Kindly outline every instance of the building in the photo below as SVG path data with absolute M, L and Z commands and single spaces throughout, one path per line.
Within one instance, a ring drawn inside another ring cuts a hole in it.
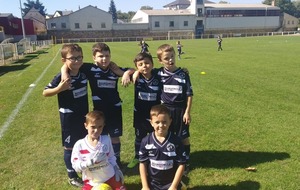
M 105 31 L 112 30 L 113 21 L 112 20 L 112 15 L 109 13 L 90 5 L 89 6 L 82 8 L 78 10 L 65 15 L 59 14 L 60 12 L 56 12 L 53 17 L 46 20 L 47 26 L 48 31 L 54 30 L 77 31 Z
M 46 22 L 45 16 L 42 15 L 38 10 L 33 7 L 28 12 L 23 18 L 25 19 L 29 19 L 33 21 L 34 31 L 35 34 L 38 35 L 45 35 L 47 33 Z
M 15 17 L 12 14 L 8 13 L 0 13 L 0 26 L 4 32 L 5 38 L 14 38 L 14 41 L 18 41 L 22 39 L 23 39 L 22 20 L 22 19 Z M 24 25 L 24 30 L 26 37 L 26 38 L 30 38 L 33 40 L 37 39 L 36 38 L 36 36 L 34 32 L 34 28 L 33 21 L 29 19 L 23 19 Z

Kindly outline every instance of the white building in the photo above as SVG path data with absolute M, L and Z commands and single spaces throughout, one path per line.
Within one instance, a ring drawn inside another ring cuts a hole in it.
M 111 30 L 113 22 L 111 14 L 96 7 L 90 5 L 88 6 L 83 8 L 65 15 L 63 15 L 55 14 L 55 16 L 51 18 L 47 19 L 47 29 L 50 30 L 61 30 L 82 31 L 91 31 L 95 30 L 100 31 L 104 31 Z

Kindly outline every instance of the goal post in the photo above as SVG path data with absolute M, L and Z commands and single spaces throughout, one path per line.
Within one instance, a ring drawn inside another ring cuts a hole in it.
M 170 30 L 172 31 L 168 31 L 168 40 L 174 40 L 189 39 L 194 39 L 194 30 Z

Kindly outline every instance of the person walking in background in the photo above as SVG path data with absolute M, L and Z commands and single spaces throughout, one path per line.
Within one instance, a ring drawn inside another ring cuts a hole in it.
M 84 137 L 87 133 L 84 128 L 85 116 L 88 112 L 88 101 L 87 80 L 86 75 L 80 72 L 79 70 L 83 63 L 83 56 L 82 49 L 79 45 L 75 44 L 63 44 L 61 51 L 61 60 L 68 69 L 68 74 L 70 75 L 70 79 L 62 80 L 61 73 L 57 74 L 51 82 L 44 88 L 43 95 L 46 97 L 57 95 L 58 100 L 62 137 L 62 144 L 64 148 L 64 160 L 67 170 L 69 179 L 69 183 L 74 186 L 81 187 L 83 184 L 82 180 L 79 178 L 76 172 L 73 168 L 71 162 L 71 156 L 74 144 L 78 140 Z
M 222 50 L 220 51 L 224 50 L 222 48 L 222 40 L 221 36 L 218 36 L 217 42 L 218 44 L 218 51 Z
M 182 45 L 180 41 L 177 41 L 176 46 L 177 46 L 178 56 L 179 61 L 181 58 L 181 54 L 185 54 L 184 53 L 182 50 L 183 45 Z

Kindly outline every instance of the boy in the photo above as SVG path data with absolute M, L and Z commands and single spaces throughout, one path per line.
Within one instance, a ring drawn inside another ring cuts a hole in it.
M 182 45 L 180 41 L 177 41 L 176 46 L 177 46 L 178 56 L 179 61 L 181 58 L 181 54 L 185 54 L 184 53 L 182 50 L 183 45 Z
M 135 129 L 135 156 L 133 160 L 127 165 L 128 168 L 132 168 L 136 166 L 139 162 L 138 157 L 138 153 L 140 148 L 140 144 L 142 140 L 145 136 L 153 131 L 150 122 L 149 115 L 151 107 L 154 105 L 160 104 L 160 98 L 161 86 L 160 79 L 157 74 L 152 74 L 153 64 L 153 59 L 151 55 L 147 53 L 140 53 L 134 58 L 134 63 L 139 73 L 139 77 L 135 83 L 135 88 L 134 111 L 134 120 L 133 126 Z
M 184 186 L 180 183 L 184 171 L 185 157 L 184 147 L 181 142 L 181 139 L 169 131 L 169 127 L 172 121 L 171 116 L 169 110 L 166 106 L 162 105 L 156 105 L 151 108 L 150 115 L 150 121 L 154 131 L 143 139 L 141 145 L 139 154 L 140 166 L 139 166 L 142 185 L 142 190 L 180 190 Z
M 121 68 L 121 72 L 117 76 L 114 72 L 116 71 L 111 69 L 111 54 L 110 49 L 108 45 L 104 43 L 97 43 L 92 46 L 94 64 L 85 64 L 81 67 L 80 71 L 86 74 L 89 82 L 92 94 L 92 99 L 94 108 L 92 109 L 101 111 L 105 114 L 106 120 L 106 124 L 102 134 L 109 134 L 112 140 L 112 144 L 114 149 L 115 155 L 117 159 L 117 163 L 121 166 L 120 155 L 121 144 L 120 140 L 120 136 L 122 136 L 123 127 L 122 124 L 122 102 L 119 95 L 118 88 L 118 78 L 123 75 L 123 78 L 129 78 L 129 75 L 135 71 L 133 69 L 125 68 Z M 62 70 L 65 75 L 66 67 L 65 66 Z
M 60 116 L 62 135 L 62 144 L 64 148 L 64 159 L 67 170 L 68 171 L 69 183 L 74 186 L 81 187 L 83 183 L 72 166 L 71 161 L 72 148 L 76 141 L 82 138 L 86 135 L 86 130 L 85 132 L 84 127 L 85 116 L 88 112 L 87 79 L 85 74 L 79 72 L 79 68 L 82 66 L 83 62 L 82 50 L 80 46 L 76 44 L 63 44 L 61 51 L 61 60 L 65 66 L 69 69 L 70 80 L 61 80 L 61 73 L 57 74 L 52 81 L 44 88 L 43 95 L 47 97 L 57 95 L 58 99 L 59 110 Z
M 90 111 L 86 116 L 86 121 L 84 125 L 88 133 L 85 138 L 79 140 L 75 143 L 74 148 L 72 153 L 72 157 L 71 161 L 73 166 L 77 172 L 82 172 L 82 179 L 84 182 L 83 190 L 90 190 L 94 187 L 98 186 L 104 183 L 108 184 L 114 190 L 127 190 L 123 184 L 124 177 L 117 164 L 112 145 L 110 137 L 106 135 L 101 135 L 105 124 L 105 118 L 103 112 L 99 111 Z
M 222 40 L 221 36 L 218 36 L 217 40 L 218 46 L 218 51 L 222 50 L 220 51 L 224 50 L 222 48 Z
M 191 117 L 190 113 L 192 104 L 192 99 L 193 93 L 190 78 L 187 71 L 181 68 L 176 67 L 176 57 L 174 48 L 168 44 L 163 44 L 158 48 L 157 53 L 157 57 L 159 61 L 164 67 L 159 69 L 158 74 L 161 78 L 162 84 L 163 84 L 161 98 L 161 103 L 168 107 L 171 113 L 172 123 L 170 129 L 172 132 L 181 138 L 185 148 L 187 164 L 186 167 L 185 176 L 189 170 L 189 166 L 188 164 L 190 152 L 189 129 L 189 125 L 191 121 Z

